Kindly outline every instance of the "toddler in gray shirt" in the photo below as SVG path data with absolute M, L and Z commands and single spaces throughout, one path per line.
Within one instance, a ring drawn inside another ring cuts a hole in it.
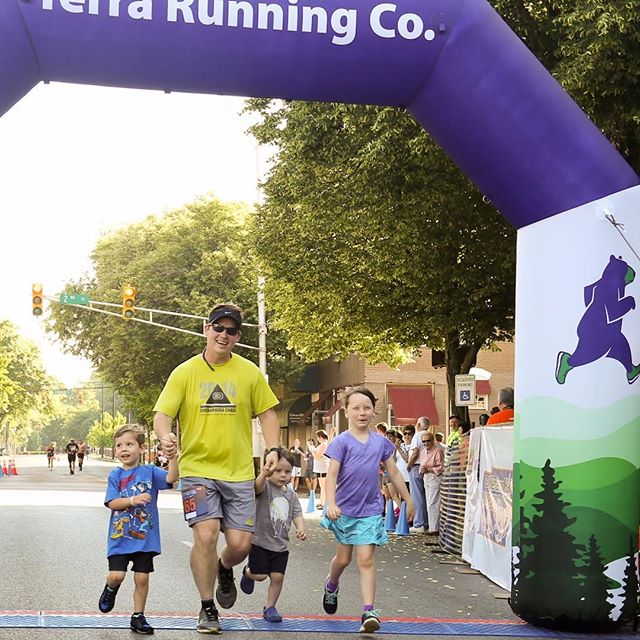
M 270 473 L 263 468 L 255 481 L 256 501 L 256 510 L 255 531 L 252 538 L 252 544 L 247 565 L 243 569 L 240 585 L 243 592 L 249 594 L 253 592 L 256 581 L 263 581 L 269 576 L 269 585 L 266 605 L 263 610 L 263 618 L 269 622 L 282 622 L 282 617 L 276 608 L 276 604 L 282 589 L 289 553 L 288 549 L 289 533 L 292 521 L 296 529 L 296 537 L 301 540 L 306 540 L 306 535 L 301 507 L 297 496 L 290 485 L 293 463 L 293 458 L 290 452 L 282 447 L 266 451 L 265 455 L 276 449 L 279 457 L 278 462 Z

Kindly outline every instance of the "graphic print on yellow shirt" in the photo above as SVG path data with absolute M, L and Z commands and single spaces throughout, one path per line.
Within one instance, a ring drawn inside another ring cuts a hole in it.
M 171 373 L 154 409 L 172 417 L 178 417 L 181 431 L 181 449 L 179 467 L 181 477 L 200 477 L 234 482 L 254 479 L 251 419 L 278 404 L 278 400 L 256 365 L 234 353 L 229 361 L 221 365 L 214 365 L 211 370 L 200 353 L 181 364 Z

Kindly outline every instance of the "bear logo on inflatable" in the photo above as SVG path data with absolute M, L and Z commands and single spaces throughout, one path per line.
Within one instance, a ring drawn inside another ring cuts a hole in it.
M 586 309 L 577 327 L 578 343 L 573 354 L 563 351 L 558 352 L 555 377 L 558 384 L 564 384 L 568 373 L 573 369 L 593 362 L 604 356 L 617 360 L 625 367 L 628 383 L 632 384 L 640 375 L 640 364 L 634 366 L 630 347 L 628 341 L 622 332 L 622 320 L 624 315 L 636 307 L 633 296 L 625 296 L 625 287 L 635 280 L 635 271 L 623 260 L 612 255 L 599 280 L 585 287 L 584 298 Z

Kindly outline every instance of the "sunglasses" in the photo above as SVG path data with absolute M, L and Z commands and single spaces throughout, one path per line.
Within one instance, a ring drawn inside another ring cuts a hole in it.
M 421 443 L 427 443 L 435 441 L 432 439 L 425 439 L 421 441 L 423 442 Z
M 221 333 L 226 332 L 229 336 L 233 336 L 237 335 L 240 331 L 240 329 L 236 327 L 226 327 L 223 325 L 217 323 L 213 323 L 210 325 L 216 333 Z

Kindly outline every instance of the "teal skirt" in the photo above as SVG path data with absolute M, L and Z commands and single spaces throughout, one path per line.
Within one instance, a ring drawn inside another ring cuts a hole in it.
M 388 543 L 388 537 L 384 527 L 382 515 L 376 515 L 365 517 L 354 517 L 343 514 L 341 514 L 339 518 L 333 521 L 323 515 L 320 521 L 321 526 L 333 532 L 339 544 L 350 545 L 364 545 L 373 544 L 379 546 Z

